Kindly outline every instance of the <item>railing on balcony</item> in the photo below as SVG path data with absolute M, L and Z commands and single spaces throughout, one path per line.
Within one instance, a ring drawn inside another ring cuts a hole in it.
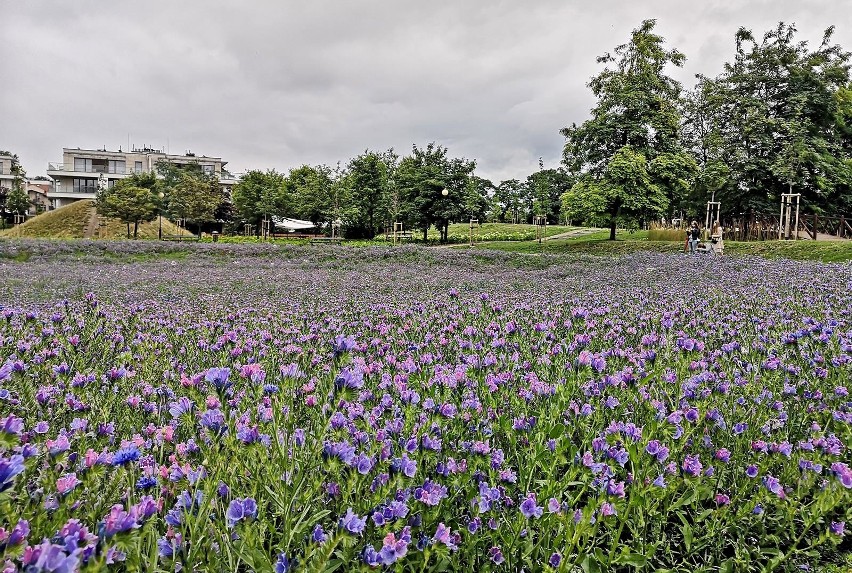
M 49 162 L 48 167 L 48 171 L 59 171 L 71 173 L 80 173 L 105 174 L 110 175 L 114 174 L 121 175 L 129 175 L 135 173 L 143 173 L 142 169 L 138 171 L 132 167 L 123 169 L 111 169 L 107 166 L 101 166 L 97 165 L 93 166 L 89 169 L 75 169 L 73 164 L 66 164 Z

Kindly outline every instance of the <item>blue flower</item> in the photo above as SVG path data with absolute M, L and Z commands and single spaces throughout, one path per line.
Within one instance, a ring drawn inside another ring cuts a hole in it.
M 291 571 L 295 564 L 295 560 L 291 562 L 283 551 L 279 556 L 275 564 L 275 573 L 287 573 Z
M 0 458 L 0 493 L 10 488 L 15 477 L 19 474 L 23 472 L 25 468 L 23 455 L 15 455 L 10 458 Z
M 520 510 L 524 517 L 528 519 L 535 517 L 541 517 L 543 513 L 543 508 L 537 505 L 535 494 L 529 494 L 520 505 Z
M 128 447 L 122 448 L 115 452 L 112 462 L 112 466 L 119 466 L 136 461 L 140 458 L 140 453 L 138 449 L 134 444 Z
M 353 336 L 344 337 L 343 335 L 338 335 L 332 342 L 332 349 L 335 357 L 352 350 L 357 346 Z
M 217 390 L 221 390 L 225 389 L 231 385 L 229 381 L 231 371 L 228 367 L 220 368 L 209 368 L 205 375 L 205 381 L 212 384 Z
M 340 519 L 339 524 L 340 528 L 351 534 L 360 535 L 364 530 L 366 526 L 366 517 L 361 517 L 354 513 L 351 507 L 349 507 L 344 517 Z
M 226 514 L 227 523 L 229 528 L 233 528 L 240 520 L 254 520 L 257 516 L 257 505 L 254 499 L 250 498 L 241 499 L 236 499 L 231 501 Z

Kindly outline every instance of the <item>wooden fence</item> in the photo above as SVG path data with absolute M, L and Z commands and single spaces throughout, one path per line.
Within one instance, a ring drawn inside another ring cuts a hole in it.
M 805 214 L 799 216 L 798 234 L 792 223 L 788 236 L 784 237 L 783 231 L 779 231 L 780 226 L 779 215 L 759 215 L 755 214 L 747 217 L 735 217 L 721 220 L 725 239 L 736 241 L 749 241 L 776 240 L 780 238 L 793 238 L 814 240 L 843 239 L 852 239 L 852 218 L 823 216 L 815 214 Z M 686 230 L 685 226 L 654 225 L 655 228 L 677 228 Z

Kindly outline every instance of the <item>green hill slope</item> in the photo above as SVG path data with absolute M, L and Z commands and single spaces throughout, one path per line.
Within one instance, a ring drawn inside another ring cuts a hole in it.
M 97 217 L 92 200 L 82 200 L 61 208 L 41 214 L 11 229 L 0 231 L 0 237 L 35 238 L 69 238 L 120 239 L 126 237 L 126 225 L 115 219 L 107 219 L 102 227 Z M 140 224 L 138 234 L 139 238 L 156 239 L 159 231 L 158 220 Z M 181 229 L 170 221 L 164 218 L 162 222 L 162 235 L 171 236 L 180 234 L 191 235 L 186 231 Z

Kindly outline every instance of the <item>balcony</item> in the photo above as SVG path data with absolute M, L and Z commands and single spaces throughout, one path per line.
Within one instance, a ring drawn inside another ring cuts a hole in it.
M 49 162 L 47 172 L 55 172 L 60 175 L 67 176 L 72 173 L 79 174 L 87 174 L 98 175 L 102 174 L 111 175 L 130 175 L 136 172 L 134 168 L 116 169 L 111 170 L 106 166 L 97 165 L 85 170 L 75 170 L 73 164 L 66 164 Z M 139 173 L 144 172 L 139 170 Z

